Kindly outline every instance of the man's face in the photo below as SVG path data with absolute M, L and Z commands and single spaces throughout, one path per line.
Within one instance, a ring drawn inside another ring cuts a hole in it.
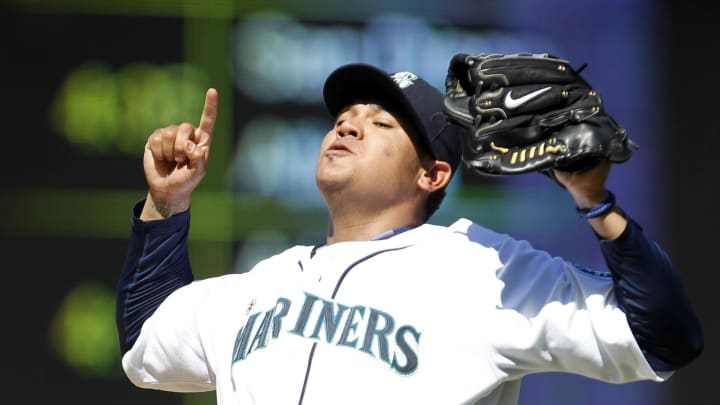
M 421 163 L 412 141 L 397 119 L 392 114 L 375 104 L 354 104 L 343 110 L 336 118 L 335 125 L 326 135 L 321 145 L 316 171 L 316 180 L 319 189 L 326 199 L 334 193 L 340 193 L 350 201 L 357 201 L 358 205 L 393 204 L 417 193 L 416 183 L 421 174 Z

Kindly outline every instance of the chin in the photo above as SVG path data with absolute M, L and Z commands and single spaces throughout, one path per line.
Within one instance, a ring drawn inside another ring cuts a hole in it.
M 317 167 L 316 174 L 316 183 L 319 189 L 327 188 L 334 189 L 343 187 L 350 183 L 353 176 L 353 171 L 348 167 L 341 167 L 337 165 L 334 165 L 329 162 L 325 162 L 323 165 L 322 163 Z
M 348 181 L 340 178 L 334 177 L 316 177 L 316 184 L 318 191 L 324 195 L 330 193 L 334 193 L 342 190 L 347 187 Z

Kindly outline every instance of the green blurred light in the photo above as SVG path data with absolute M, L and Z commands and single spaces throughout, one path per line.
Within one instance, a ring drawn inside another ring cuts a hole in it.
M 81 375 L 93 377 L 115 376 L 119 374 L 119 365 L 120 359 L 118 341 L 114 318 L 115 304 L 114 291 L 98 283 L 87 282 L 73 288 L 65 297 L 51 323 L 50 338 L 50 345 L 54 352 Z
M 112 141 L 117 135 L 118 124 L 117 103 L 117 80 L 108 67 L 97 63 L 88 63 L 77 68 L 68 76 L 54 102 L 51 120 L 56 128 L 66 136 L 72 143 L 90 146 L 97 150 L 107 150 Z
M 159 66 L 143 63 L 129 64 L 116 71 L 100 63 L 89 63 L 78 67 L 69 74 L 53 102 L 51 117 L 54 129 L 72 143 L 93 153 L 113 153 L 118 152 L 133 155 L 140 154 L 147 138 L 157 127 L 184 122 L 197 123 L 204 100 L 205 86 L 208 81 L 207 76 L 200 68 L 182 63 Z

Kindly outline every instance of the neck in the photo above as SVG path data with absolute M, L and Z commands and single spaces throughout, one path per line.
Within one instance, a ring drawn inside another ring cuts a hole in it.
M 370 216 L 366 215 L 357 217 L 335 216 L 331 214 L 329 224 L 327 238 L 327 244 L 348 241 L 362 241 L 376 239 L 383 239 L 391 237 L 400 232 L 408 229 L 405 227 L 415 227 L 425 222 L 416 215 L 403 214 L 411 211 L 404 210 L 402 215 L 396 215 L 385 212 L 375 216 Z
M 346 241 L 358 241 L 369 240 L 384 232 L 394 229 L 409 226 L 417 226 L 425 222 L 424 211 L 425 196 L 419 192 L 409 196 L 403 195 L 399 197 L 391 195 L 379 195 L 371 196 L 367 193 L 362 194 L 352 193 L 347 188 L 336 192 L 323 192 L 327 204 L 329 217 L 327 244 Z

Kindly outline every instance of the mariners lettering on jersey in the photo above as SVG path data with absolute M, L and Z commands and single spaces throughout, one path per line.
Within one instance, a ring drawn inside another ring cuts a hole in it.
M 393 317 L 389 314 L 374 308 L 359 305 L 351 307 L 331 300 L 326 300 L 306 292 L 304 300 L 293 319 L 286 319 L 294 302 L 286 298 L 279 298 L 275 306 L 270 310 L 251 314 L 242 328 L 238 331 L 233 352 L 233 363 L 243 360 L 257 350 L 265 348 L 282 333 L 289 333 L 303 338 L 321 341 L 338 346 L 348 347 L 370 355 L 386 363 L 399 373 L 409 374 L 415 371 L 418 365 L 417 347 L 421 333 L 411 325 L 397 325 Z

